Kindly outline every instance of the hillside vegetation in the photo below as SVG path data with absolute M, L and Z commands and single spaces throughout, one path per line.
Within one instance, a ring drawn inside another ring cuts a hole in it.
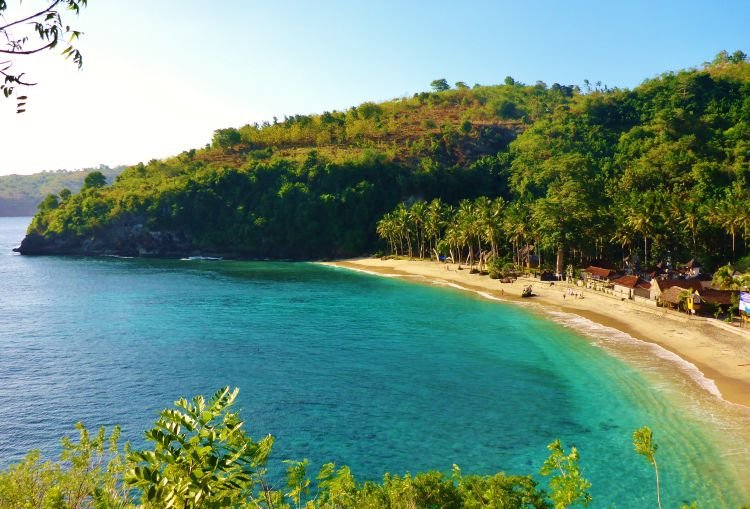
M 502 205 L 497 212 L 504 219 L 491 235 L 498 255 L 511 254 L 513 245 L 534 244 L 559 265 L 565 260 L 617 259 L 636 250 L 646 260 L 700 256 L 708 263 L 728 260 L 747 252 L 744 240 L 750 235 L 750 213 L 747 209 L 750 147 L 750 70 L 744 53 L 721 53 L 705 67 L 660 75 L 631 90 L 568 86 L 518 83 L 509 77 L 499 86 L 451 87 L 441 79 L 433 82 L 434 91 L 382 103 L 364 103 L 347 111 L 295 116 L 268 123 L 217 130 L 209 147 L 128 168 L 111 187 L 92 187 L 63 200 L 50 200 L 35 218 L 22 252 L 107 253 L 151 255 L 218 254 L 242 257 L 301 258 L 353 255 L 386 248 L 386 238 L 378 239 L 376 223 L 398 205 L 438 199 L 448 207 L 481 197 Z
M 110 183 L 114 181 L 115 177 L 124 170 L 124 166 L 112 168 L 103 165 L 97 168 L 70 171 L 66 170 L 47 171 L 30 175 L 12 175 L 0 176 L 0 216 L 32 216 L 36 213 L 38 204 L 49 194 L 59 194 L 63 189 L 67 189 L 74 193 L 79 191 L 83 186 L 83 182 L 86 175 L 93 171 L 101 171 Z

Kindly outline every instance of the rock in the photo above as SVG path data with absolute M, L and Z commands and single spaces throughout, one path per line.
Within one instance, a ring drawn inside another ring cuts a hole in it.
M 123 221 L 109 225 L 86 236 L 48 234 L 44 236 L 33 233 L 26 236 L 19 247 L 13 250 L 24 255 L 80 255 L 89 256 L 108 255 L 177 258 L 193 254 L 196 250 L 189 235 L 178 231 L 150 231 L 144 227 L 142 221 Z

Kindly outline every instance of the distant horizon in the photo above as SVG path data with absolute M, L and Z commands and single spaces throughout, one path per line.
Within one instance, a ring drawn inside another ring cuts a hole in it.
M 269 5 L 254 0 L 207 6 L 196 0 L 164 0 L 156 4 L 142 0 L 91 1 L 78 17 L 66 17 L 66 23 L 85 32 L 79 45 L 85 59 L 82 72 L 55 52 L 15 63 L 40 85 L 29 88 L 27 112 L 16 116 L 14 100 L 0 100 L 0 136 L 4 143 L 0 174 L 26 174 L 61 168 L 74 169 L 161 159 L 208 144 L 214 130 L 294 115 L 346 109 L 366 101 L 384 101 L 425 91 L 433 79 L 489 85 L 502 83 L 506 75 L 530 85 L 538 81 L 582 86 L 585 79 L 626 90 L 666 72 L 699 67 L 721 51 L 749 50 L 746 35 L 750 6 L 738 0 L 725 1 L 720 10 L 696 1 L 666 0 L 655 5 L 639 0 L 615 8 L 596 4 L 523 4 L 474 0 L 458 6 L 444 0 L 403 5 L 393 0 L 363 5 L 334 0 L 318 5 L 288 0 Z M 13 19 L 18 3 L 9 3 L 6 19 Z

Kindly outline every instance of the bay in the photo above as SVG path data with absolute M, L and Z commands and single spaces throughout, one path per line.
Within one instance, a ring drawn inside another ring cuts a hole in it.
M 10 464 L 34 447 L 54 456 L 61 436 L 73 433 L 74 422 L 82 421 L 89 427 L 122 425 L 124 438 L 143 446 L 142 433 L 162 409 L 181 396 L 206 395 L 225 385 L 241 387 L 238 406 L 255 438 L 271 432 L 276 438 L 274 456 L 279 460 L 309 458 L 314 468 L 328 461 L 350 465 L 358 479 L 379 479 L 384 472 L 449 471 L 455 462 L 466 473 L 536 473 L 548 452 L 545 446 L 556 438 L 579 448 L 596 507 L 638 508 L 655 505 L 653 471 L 632 449 L 631 432 L 639 426 L 651 425 L 658 443 L 664 507 L 676 507 L 684 501 L 698 500 L 702 507 L 736 507 L 747 500 L 735 466 L 748 456 L 742 438 L 745 413 L 735 412 L 682 376 L 663 376 L 641 352 L 631 361 L 569 328 L 514 305 L 489 302 L 452 289 L 413 284 L 305 263 L 231 262 L 101 258 L 21 257 L 9 252 L 20 240 L 29 218 L 0 218 L 0 469 Z

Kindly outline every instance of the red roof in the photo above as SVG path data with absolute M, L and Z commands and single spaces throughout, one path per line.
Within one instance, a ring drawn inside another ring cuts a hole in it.
M 590 274 L 599 278 L 605 278 L 607 279 L 611 277 L 615 274 L 615 271 L 599 267 L 590 266 L 582 271 Z
M 637 286 L 640 279 L 638 276 L 632 275 L 625 275 L 613 280 L 612 282 L 613 284 L 633 289 Z

